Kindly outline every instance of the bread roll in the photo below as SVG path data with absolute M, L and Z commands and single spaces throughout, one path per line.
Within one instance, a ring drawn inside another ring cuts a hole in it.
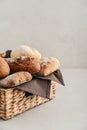
M 0 78 L 3 78 L 9 75 L 10 74 L 10 70 L 9 66 L 4 59 L 0 57 Z
M 6 54 L 6 52 L 2 52 L 1 54 L 0 52 L 0 57 L 5 58 Z
M 38 75 L 42 76 L 46 76 L 50 74 L 58 69 L 59 69 L 60 64 L 58 60 L 56 58 L 50 57 L 52 58 L 44 58 L 40 60 L 40 64 L 41 68 L 38 74 Z
M 13 74 L 8 76 L 5 78 L 1 80 L 0 81 L 0 86 L 8 87 L 12 87 L 17 86 L 31 80 L 32 79 L 32 75 L 28 72 L 26 72 L 20 71 L 22 72 L 17 72 Z
M 11 54 L 11 58 L 16 58 L 22 56 L 27 56 L 31 58 L 34 58 L 38 60 L 41 59 L 41 55 L 35 48 L 31 48 L 31 47 L 24 45 L 22 45 L 18 47 L 13 50 L 12 50 Z
M 36 73 L 40 71 L 40 63 L 36 60 L 34 58 L 30 58 L 25 56 L 21 56 L 21 57 L 14 59 L 10 58 L 6 59 L 6 60 L 10 67 L 11 71 L 12 72 L 23 71 L 27 71 L 31 73 L 32 74 Z

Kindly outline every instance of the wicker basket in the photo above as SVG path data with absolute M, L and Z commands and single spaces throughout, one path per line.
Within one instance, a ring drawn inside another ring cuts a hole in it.
M 0 117 L 6 120 L 10 119 L 10 118 L 14 117 L 14 116 L 24 112 L 25 111 L 35 107 L 48 101 L 54 98 L 55 96 L 56 87 L 57 83 L 53 81 L 51 81 L 50 94 L 50 99 L 47 99 L 39 96 L 33 95 L 26 96 L 26 92 L 24 92 L 24 91 L 12 88 L 8 89 L 0 88 Z

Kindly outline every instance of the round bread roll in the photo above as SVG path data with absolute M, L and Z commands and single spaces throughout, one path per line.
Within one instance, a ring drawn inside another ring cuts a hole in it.
M 0 57 L 0 78 L 3 78 L 9 75 L 10 73 L 10 68 L 8 64 L 4 59 Z
M 46 76 L 52 73 L 58 69 L 59 69 L 60 65 L 60 63 L 56 58 L 52 57 L 48 58 L 42 58 L 40 61 L 40 68 L 41 68 L 38 74 L 41 76 Z
M 11 54 L 11 58 L 16 58 L 22 56 L 27 56 L 31 58 L 34 58 L 38 60 L 41 59 L 41 54 L 34 48 L 32 48 L 26 45 L 22 45 L 18 47 L 13 50 L 12 50 Z

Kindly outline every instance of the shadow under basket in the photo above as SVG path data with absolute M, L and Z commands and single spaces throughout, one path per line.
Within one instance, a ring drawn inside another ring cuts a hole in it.
M 49 99 L 34 95 L 32 95 L 26 96 L 26 92 L 24 92 L 24 91 L 13 88 L 6 89 L 4 88 L 0 88 L 0 116 L 1 118 L 6 120 L 10 119 L 15 116 L 22 113 L 27 110 L 31 109 L 37 106 L 53 99 L 55 96 L 57 83 L 53 81 L 51 81 L 50 92 L 50 97 Z

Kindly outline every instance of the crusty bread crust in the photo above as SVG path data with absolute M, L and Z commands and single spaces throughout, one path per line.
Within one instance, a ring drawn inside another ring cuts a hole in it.
M 5 77 L 9 75 L 10 73 L 10 69 L 8 64 L 1 56 L 0 58 L 0 79 Z
M 34 58 L 30 58 L 25 56 L 22 56 L 18 58 L 13 59 L 11 58 L 6 59 L 8 58 L 5 59 L 9 65 L 11 70 L 11 72 L 25 71 L 27 71 L 31 73 L 32 74 L 36 73 L 40 71 L 40 63 L 36 60 Z
M 20 71 L 22 72 L 17 72 L 8 76 L 5 78 L 1 80 L 0 81 L 0 86 L 9 87 L 13 87 L 24 83 L 31 80 L 32 79 L 32 75 L 28 72 L 26 72 Z
M 18 46 L 18 47 L 13 49 L 11 53 L 11 58 L 16 58 L 22 56 L 27 56 L 31 58 L 36 58 L 34 59 L 40 60 L 41 59 L 41 55 L 38 50 L 37 50 L 34 48 L 24 45 L 22 45 Z
M 58 60 L 56 58 L 50 57 L 52 58 L 43 58 L 40 60 L 40 64 L 41 68 L 38 74 L 41 76 L 46 76 L 50 74 L 58 69 L 59 69 L 60 64 Z

